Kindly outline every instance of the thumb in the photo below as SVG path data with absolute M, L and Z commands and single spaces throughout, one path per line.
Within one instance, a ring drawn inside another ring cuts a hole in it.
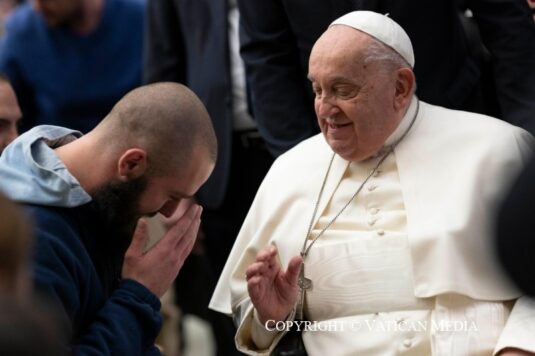
M 148 238 L 148 229 L 146 221 L 143 219 L 139 219 L 135 230 L 133 236 L 131 243 L 128 249 L 130 253 L 137 255 L 143 254 Z
M 289 262 L 286 274 L 287 281 L 292 285 L 297 285 L 297 283 L 301 267 L 303 260 L 301 256 L 294 256 Z

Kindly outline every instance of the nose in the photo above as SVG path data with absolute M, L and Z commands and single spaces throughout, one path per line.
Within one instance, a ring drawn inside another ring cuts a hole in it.
M 333 117 L 341 111 L 335 103 L 333 97 L 323 96 L 320 98 L 316 98 L 316 110 L 317 116 L 321 119 L 325 119 L 329 117 Z
M 177 207 L 179 202 L 175 200 L 169 200 L 160 208 L 159 213 L 161 214 L 165 217 L 168 218 L 172 216 Z
M 18 132 L 17 127 L 16 125 L 12 125 L 7 133 L 7 144 L 11 143 L 12 141 L 18 137 Z
M 42 8 L 43 8 L 42 4 L 42 0 L 34 0 L 32 3 L 32 5 L 35 11 L 39 13 L 42 12 Z

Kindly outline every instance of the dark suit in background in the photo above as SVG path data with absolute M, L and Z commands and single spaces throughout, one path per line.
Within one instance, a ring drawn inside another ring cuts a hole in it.
M 405 29 L 412 41 L 416 59 L 415 70 L 418 87 L 417 93 L 423 101 L 447 107 L 489 114 L 526 128 L 529 121 L 535 121 L 535 29 L 526 0 L 468 0 L 463 2 L 442 0 L 431 1 L 423 0 L 238 0 L 242 23 L 242 52 L 252 93 L 253 111 L 261 133 L 266 140 L 272 153 L 279 155 L 304 139 L 318 132 L 313 106 L 311 86 L 307 78 L 309 54 L 315 41 L 333 20 L 345 13 L 356 10 L 367 10 L 386 13 Z M 491 55 L 489 63 L 479 42 L 477 28 L 468 35 L 461 20 L 463 7 L 470 8 L 484 43 Z
M 500 210 L 498 219 L 497 248 L 497 252 L 503 265 L 511 278 L 520 289 L 528 295 L 535 297 L 535 275 L 534 271 L 535 241 L 535 215 L 534 211 L 535 201 L 535 156 L 531 161 L 516 181 L 510 193 L 505 200 Z
M 235 131 L 233 125 L 233 98 L 229 38 L 228 0 L 149 0 L 147 6 L 147 20 L 145 43 L 144 82 L 173 81 L 185 84 L 197 94 L 206 106 L 214 125 L 218 141 L 218 159 L 213 173 L 196 197 L 204 207 L 201 229 L 203 233 L 202 247 L 206 253 L 190 255 L 177 281 L 177 296 L 179 304 L 186 313 L 191 312 L 209 320 L 213 327 L 219 355 L 227 356 L 238 353 L 234 345 L 234 328 L 230 318 L 208 310 L 207 306 L 216 283 L 258 187 L 273 160 L 257 130 Z

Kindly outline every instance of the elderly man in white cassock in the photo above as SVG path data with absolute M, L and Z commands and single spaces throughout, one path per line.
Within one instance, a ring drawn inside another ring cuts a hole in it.
M 503 193 L 532 152 L 534 140 L 526 131 L 499 120 L 482 115 L 446 109 L 419 101 L 415 95 L 414 56 L 410 39 L 399 25 L 386 16 L 366 11 L 356 11 L 335 20 L 315 44 L 310 57 L 309 76 L 315 95 L 315 109 L 322 133 L 303 142 L 276 161 L 261 186 L 236 242 L 210 304 L 212 309 L 234 316 L 238 326 L 236 344 L 239 350 L 252 355 L 271 354 L 294 320 L 303 319 L 311 323 L 300 323 L 304 345 L 309 355 L 532 355 L 535 351 L 535 306 L 515 290 L 503 276 L 492 254 L 493 213 Z

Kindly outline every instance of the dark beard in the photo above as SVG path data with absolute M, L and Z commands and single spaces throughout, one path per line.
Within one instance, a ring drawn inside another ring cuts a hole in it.
M 110 228 L 125 232 L 133 233 L 138 220 L 141 216 L 138 211 L 138 203 L 140 197 L 147 185 L 147 178 L 142 177 L 123 183 L 111 183 L 98 189 L 92 196 L 92 204 L 95 209 Z
M 105 235 L 96 237 L 99 254 L 99 256 L 95 256 L 98 260 L 96 264 L 97 270 L 106 291 L 111 293 L 120 277 L 125 253 L 129 246 L 138 220 L 141 217 L 138 211 L 138 204 L 140 196 L 147 186 L 147 178 L 142 177 L 123 183 L 111 183 L 102 187 L 92 195 L 93 199 L 90 204 L 92 210 L 98 217 L 99 222 L 104 227 Z

